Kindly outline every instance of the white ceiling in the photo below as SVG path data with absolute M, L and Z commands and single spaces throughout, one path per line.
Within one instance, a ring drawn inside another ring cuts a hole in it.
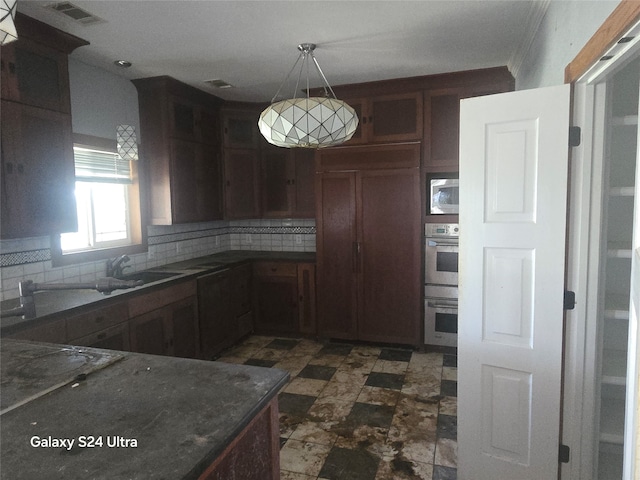
M 336 85 L 508 65 L 517 67 L 519 59 L 526 51 L 549 0 L 455 0 L 337 1 L 293 0 L 289 1 L 151 0 L 124 1 L 114 0 L 71 0 L 71 3 L 106 21 L 88 26 L 82 25 L 59 13 L 46 8 L 52 1 L 18 0 L 18 11 L 89 41 L 91 45 L 78 48 L 72 55 L 77 59 L 129 78 L 168 75 L 228 100 L 251 101 L 270 101 L 298 56 L 297 45 L 304 42 L 317 43 L 316 57 L 331 85 Z M 202 82 L 211 79 L 221 79 L 235 86 L 231 89 L 213 89 Z M 124 71 L 112 65 L 115 59 L 126 59 L 134 64 Z

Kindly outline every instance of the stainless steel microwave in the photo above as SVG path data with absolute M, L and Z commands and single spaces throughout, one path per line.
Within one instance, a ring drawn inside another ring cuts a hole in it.
M 430 178 L 430 214 L 459 214 L 459 180 L 456 178 Z

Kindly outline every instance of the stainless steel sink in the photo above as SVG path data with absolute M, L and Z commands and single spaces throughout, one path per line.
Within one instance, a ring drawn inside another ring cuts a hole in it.
M 144 271 L 139 271 L 141 272 L 136 272 L 125 275 L 121 278 L 124 280 L 142 280 L 145 284 L 154 282 L 170 278 L 181 274 L 176 272 Z

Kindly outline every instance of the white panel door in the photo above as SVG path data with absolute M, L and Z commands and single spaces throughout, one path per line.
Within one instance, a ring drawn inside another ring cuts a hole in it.
M 557 477 L 560 421 L 564 270 L 568 157 L 569 85 L 521 91 L 462 100 L 460 120 L 460 247 L 458 367 L 458 479 L 463 480 L 530 480 L 553 479 Z

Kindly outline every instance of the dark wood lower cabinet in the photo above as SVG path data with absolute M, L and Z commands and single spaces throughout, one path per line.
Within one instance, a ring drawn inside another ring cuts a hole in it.
M 255 332 L 259 333 L 284 334 L 316 334 L 315 273 L 315 264 L 287 262 L 270 262 L 262 261 L 254 263 L 253 275 Z
M 212 273 L 198 278 L 197 282 L 198 290 L 198 305 L 201 349 L 203 358 L 208 359 L 214 358 L 223 350 L 229 347 L 253 330 L 253 315 L 251 297 L 251 283 L 252 279 L 251 264 L 246 264 L 225 271 Z
M 130 351 L 130 335 L 128 322 L 124 322 L 122 323 L 94 333 L 78 339 L 69 341 L 70 344 L 81 346 L 90 346 L 90 347 L 124 351 Z
M 196 297 L 192 296 L 144 314 L 132 318 L 129 323 L 130 333 L 130 343 L 131 351 L 142 353 L 177 356 L 195 358 L 199 357 L 199 349 L 197 319 L 197 302 Z
M 228 480 L 234 478 L 245 480 L 276 480 L 280 478 L 280 469 L 279 456 L 280 452 L 279 437 L 279 425 L 277 397 L 275 397 L 264 409 L 253 418 L 249 424 L 205 471 L 199 476 L 197 480 Z
M 273 262 L 255 262 L 253 273 L 255 329 L 257 333 L 298 333 L 298 292 L 297 269 L 295 263 Z
M 214 357 L 225 348 L 229 347 L 233 341 L 231 303 L 230 299 L 231 289 L 229 271 L 223 271 L 202 276 L 197 279 L 199 304 L 198 304 L 201 347 L 203 358 L 210 359 Z

